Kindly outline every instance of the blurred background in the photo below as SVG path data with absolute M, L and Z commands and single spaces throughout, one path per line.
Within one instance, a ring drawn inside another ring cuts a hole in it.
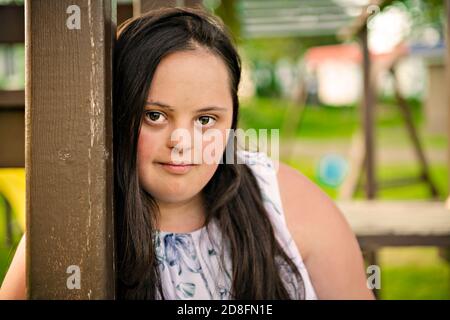
M 408 202 L 420 200 L 445 202 L 448 196 L 448 170 L 449 96 L 445 65 L 447 53 L 446 42 L 447 27 L 445 1 L 437 0 L 371 1 L 363 0 L 206 0 L 195 1 L 220 17 L 232 31 L 243 61 L 243 75 L 240 91 L 241 113 L 239 126 L 244 129 L 280 129 L 280 160 L 294 167 L 320 186 L 335 201 L 371 199 Z M 425 246 L 406 245 L 377 247 L 376 260 L 381 269 L 380 299 L 450 299 L 450 269 L 448 250 L 432 243 Z M 22 166 L 0 161 L 0 283 L 3 278 L 25 226 L 25 172 Z M 24 87 L 24 44 L 19 41 L 7 40 L 0 42 L 0 90 L 20 96 L 10 103 L 6 93 L 0 94 L 0 151 L 6 159 L 8 150 L 23 146 L 23 135 L 10 140 L 1 123 L 13 121 L 5 115 L 20 109 Z M 361 140 L 371 125 L 373 137 L 370 141 L 375 165 L 361 166 Z M 132 15 L 132 1 L 119 1 L 118 23 Z M 369 166 L 375 181 L 397 180 L 383 187 L 376 183 L 376 192 L 367 192 L 370 181 L 364 178 Z M 0 0 L 0 16 L 12 7 L 23 8 L 23 1 Z M 364 87 L 364 65 L 369 60 L 371 70 L 369 90 Z M 0 39 L 8 39 L 9 28 L 0 22 Z M 369 104 L 372 110 L 371 116 L 364 118 L 364 109 Z M 176 5 L 185 5 L 183 1 L 166 1 Z M 364 55 L 365 40 L 370 54 Z

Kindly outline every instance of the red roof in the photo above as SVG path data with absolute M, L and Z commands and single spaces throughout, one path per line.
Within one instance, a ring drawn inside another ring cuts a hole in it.
M 362 63 L 362 58 L 361 49 L 359 45 L 355 43 L 350 44 L 345 44 L 321 46 L 311 48 L 306 51 L 304 58 L 307 64 L 314 68 L 318 65 L 326 61 L 345 61 L 357 63 L 357 64 Z M 371 54 L 371 58 L 376 62 L 386 62 L 404 55 L 407 54 L 408 50 L 405 44 L 401 43 L 390 52 L 381 54 Z

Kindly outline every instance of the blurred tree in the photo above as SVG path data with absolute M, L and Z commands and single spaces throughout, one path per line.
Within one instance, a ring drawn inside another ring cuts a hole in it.
M 392 5 L 402 5 L 408 12 L 411 18 L 412 26 L 412 37 L 423 32 L 424 28 L 431 27 L 440 33 L 441 39 L 443 39 L 443 29 L 445 22 L 445 17 L 444 2 L 446 1 L 440 0 L 395 0 Z
M 239 43 L 243 40 L 240 37 L 240 22 L 238 17 L 239 5 L 238 1 L 234 0 L 205 0 L 204 3 L 205 7 L 209 9 L 216 15 L 220 17 L 230 30 L 232 33 L 237 43 Z

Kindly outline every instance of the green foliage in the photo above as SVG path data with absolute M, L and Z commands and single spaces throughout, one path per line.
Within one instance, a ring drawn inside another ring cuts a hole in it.
M 316 106 L 308 105 L 304 111 L 300 125 L 296 128 L 296 136 L 300 138 L 332 139 L 339 138 L 350 138 L 359 126 L 360 120 L 359 109 L 355 106 L 340 107 L 322 106 Z M 277 128 L 282 130 L 284 121 L 287 116 L 286 110 L 288 106 L 292 105 L 291 101 L 279 99 L 257 97 L 253 99 L 241 102 L 240 117 L 241 127 L 246 128 L 265 129 Z M 403 122 L 401 115 L 398 109 L 386 99 L 385 103 L 378 105 L 376 110 L 377 128 L 391 128 L 401 126 Z M 423 122 L 420 105 L 413 101 L 411 109 L 414 121 L 417 125 Z M 283 137 L 284 132 L 280 130 L 280 133 Z
M 17 229 L 13 228 L 13 237 L 12 241 L 14 246 L 9 246 L 6 241 L 6 214 L 5 209 L 6 211 L 6 205 L 3 197 L 0 197 L 0 285 L 12 260 L 14 253 L 19 241 L 20 241 L 21 235 L 17 233 Z

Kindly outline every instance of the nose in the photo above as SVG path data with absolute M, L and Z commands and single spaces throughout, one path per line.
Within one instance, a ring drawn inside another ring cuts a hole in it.
M 182 154 L 190 153 L 193 148 L 194 148 L 196 144 L 196 140 L 199 136 L 201 139 L 201 128 L 197 127 L 194 123 L 187 123 L 184 125 L 175 125 L 172 130 L 167 140 L 167 145 L 170 150 L 177 153 Z
M 190 139 L 189 135 L 184 134 L 180 129 L 175 129 L 171 134 L 168 140 L 168 147 L 175 152 L 181 153 L 185 153 L 189 151 L 192 147 L 191 139 Z

